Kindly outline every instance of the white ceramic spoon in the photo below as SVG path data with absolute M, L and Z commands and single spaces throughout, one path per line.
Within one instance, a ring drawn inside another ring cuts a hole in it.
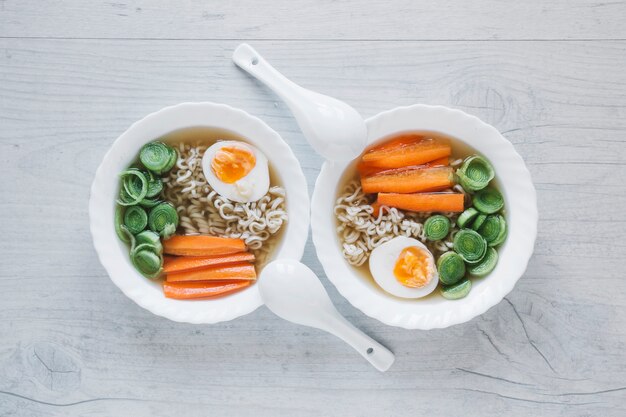
M 367 129 L 364 120 L 354 108 L 345 103 L 334 98 L 311 91 L 301 87 L 286 78 L 263 59 L 261 55 L 249 45 L 244 43 L 234 51 L 232 60 L 241 68 L 262 82 L 275 92 L 288 106 L 299 124 L 300 128 L 312 147 L 328 161 L 340 161 L 351 160 L 358 156 L 365 148 L 367 137 Z
M 269 309 L 281 318 L 295 323 L 320 329 L 328 332 L 342 339 L 357 351 L 377 369 L 384 372 L 393 364 L 395 357 L 393 353 L 352 325 L 336 310 L 322 284 L 310 268 L 296 260 L 275 260 L 264 267 L 259 278 L 258 287 L 264 302 Z

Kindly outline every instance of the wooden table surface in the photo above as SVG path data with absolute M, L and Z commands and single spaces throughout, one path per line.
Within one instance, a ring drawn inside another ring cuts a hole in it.
M 0 416 L 392 416 L 530 416 L 626 416 L 626 279 L 624 272 L 626 214 L 626 2 L 589 0 L 463 1 L 329 1 L 280 0 L 268 5 L 253 1 L 62 1 L 0 0 L 0 231 Z M 322 161 L 307 144 L 285 104 L 230 63 L 231 51 L 242 41 L 251 43 L 286 75 L 305 86 L 346 100 L 367 117 L 396 106 L 417 103 L 442 104 L 472 113 L 501 130 L 527 162 L 538 192 L 540 219 L 536 249 L 526 274 L 501 303 L 473 321 L 444 330 L 410 331 L 385 326 L 352 307 L 326 279 L 309 241 L 304 260 L 319 274 L 339 310 L 361 328 L 391 348 L 398 358 L 391 370 L 382 375 L 332 336 L 277 319 L 265 308 L 231 322 L 211 326 L 179 324 L 151 315 L 126 298 L 109 280 L 90 242 L 87 204 L 94 173 L 108 147 L 132 122 L 162 107 L 185 101 L 221 101 L 259 116 L 282 135 L 299 157 L 311 191 Z

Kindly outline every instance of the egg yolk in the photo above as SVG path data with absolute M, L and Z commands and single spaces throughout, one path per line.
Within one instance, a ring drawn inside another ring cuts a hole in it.
M 431 275 L 430 259 L 427 253 L 421 248 L 415 246 L 411 246 L 403 249 L 398 257 L 395 264 L 393 273 L 398 281 L 403 285 L 407 287 L 417 288 L 421 288 L 427 285 L 431 279 Z
M 249 174 L 256 164 L 256 159 L 253 153 L 247 149 L 239 147 L 232 147 L 225 146 L 218 150 L 215 154 L 211 163 L 211 168 L 213 172 L 219 180 L 225 183 L 230 184 L 234 183 Z

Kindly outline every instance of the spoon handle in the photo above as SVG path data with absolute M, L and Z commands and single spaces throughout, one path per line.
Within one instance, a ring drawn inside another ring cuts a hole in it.
M 395 355 L 389 350 L 354 326 L 339 313 L 335 310 L 334 314 L 331 315 L 332 319 L 328 320 L 324 329 L 330 333 L 338 337 L 350 345 L 377 369 L 382 372 L 388 370 L 395 361 Z
M 232 58 L 235 64 L 266 85 L 285 101 L 289 103 L 294 100 L 302 88 L 288 79 L 267 62 L 256 50 L 245 42 L 237 47 L 233 54 Z

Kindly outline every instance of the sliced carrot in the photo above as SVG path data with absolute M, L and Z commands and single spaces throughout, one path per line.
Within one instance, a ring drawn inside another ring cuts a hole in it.
M 196 269 L 211 266 L 238 263 L 249 261 L 254 261 L 255 257 L 252 253 L 244 252 L 232 254 L 233 255 L 200 256 L 165 257 L 164 261 L 163 272 L 168 273 L 177 272 Z
M 214 298 L 225 296 L 241 290 L 251 285 L 252 281 L 214 281 L 212 282 L 164 282 L 163 287 L 164 293 L 166 297 L 176 299 Z
M 443 140 L 431 138 L 427 138 L 382 149 L 373 149 L 365 153 L 362 158 L 362 163 L 373 167 L 386 168 L 397 168 L 422 164 L 451 155 L 451 146 Z
M 256 274 L 254 265 L 247 263 L 239 263 L 235 264 L 212 266 L 208 267 L 177 272 L 171 272 L 166 275 L 166 280 L 169 282 L 206 281 L 227 280 L 256 280 Z
M 177 235 L 168 239 L 163 242 L 163 249 L 166 254 L 189 256 L 212 256 L 232 254 L 245 251 L 246 247 L 245 243 L 242 239 L 220 237 L 204 235 Z
M 462 212 L 464 208 L 464 195 L 460 193 L 420 193 L 410 194 L 388 193 L 380 193 L 378 196 L 378 204 L 410 211 L 419 212 Z
M 427 167 L 421 166 L 417 167 L 402 168 L 384 171 L 361 179 L 362 190 L 366 193 L 386 192 L 407 193 L 412 193 L 426 191 L 436 191 L 445 189 L 451 187 L 454 182 L 453 171 L 451 167 Z
M 382 143 L 378 145 L 369 148 L 364 152 L 366 153 L 384 151 L 405 146 L 419 141 L 424 139 L 424 135 L 415 133 L 409 133 L 397 135 L 390 139 L 386 140 Z
M 449 166 L 449 157 L 447 156 L 434 160 L 427 163 L 425 164 L 428 166 L 434 167 L 435 166 Z

